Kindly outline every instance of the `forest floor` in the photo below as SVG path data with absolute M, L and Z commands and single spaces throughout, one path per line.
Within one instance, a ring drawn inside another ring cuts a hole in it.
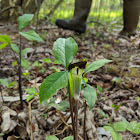
M 78 45 L 78 52 L 73 62 L 80 61 L 86 58 L 89 63 L 103 58 L 113 60 L 113 62 L 96 71 L 90 73 L 86 75 L 89 84 L 97 90 L 98 94 L 98 100 L 91 111 L 87 110 L 87 118 L 86 131 L 87 139 L 92 140 L 96 139 L 105 140 L 111 140 L 110 133 L 108 133 L 102 129 L 105 124 L 112 121 L 112 123 L 120 121 L 124 118 L 129 122 L 135 121 L 140 123 L 140 36 L 130 37 L 132 38 L 122 37 L 118 36 L 118 32 L 114 29 L 110 30 L 105 26 L 100 26 L 92 28 L 88 28 L 85 34 L 78 34 L 72 31 L 60 29 L 47 23 L 41 23 L 38 28 L 38 32 L 45 41 L 44 43 L 34 43 L 28 42 L 24 37 L 22 40 L 22 48 L 30 47 L 31 49 L 25 57 L 31 63 L 31 67 L 28 71 L 23 69 L 22 72 L 26 73 L 29 72 L 29 74 L 22 77 L 22 84 L 24 104 L 24 110 L 20 110 L 20 105 L 18 89 L 18 84 L 10 88 L 6 88 L 5 86 L 1 85 L 0 89 L 1 93 L 0 100 L 0 139 L 9 140 L 24 139 L 31 139 L 31 134 L 33 134 L 34 140 L 45 140 L 45 137 L 51 135 L 56 135 L 60 140 L 67 136 L 72 135 L 69 108 L 65 108 L 62 106 L 53 105 L 57 104 L 63 100 L 69 100 L 65 89 L 60 90 L 55 96 L 56 100 L 53 104 L 45 103 L 40 104 L 38 96 L 28 102 L 26 101 L 27 93 L 25 89 L 34 87 L 35 85 L 39 93 L 39 87 L 46 77 L 52 73 L 60 70 L 64 70 L 64 67 L 53 63 L 55 59 L 52 52 L 53 43 L 59 38 L 64 38 L 73 37 Z M 17 56 L 12 52 L 9 46 L 0 51 L 0 78 L 7 78 L 11 81 L 18 81 L 18 66 L 13 66 L 13 62 L 16 61 Z M 19 45 L 18 24 L 10 24 L 0 23 L 0 35 L 6 34 L 10 36 L 12 41 Z M 79 131 L 80 139 L 82 140 L 83 130 L 83 119 L 84 115 L 83 106 L 84 101 L 83 96 L 83 90 L 81 94 L 79 109 Z M 124 140 L 140 140 L 140 135 L 126 131 L 121 133 L 120 133 Z M 34 61 L 38 61 L 41 67 L 33 66 Z M 104 90 L 100 93 L 97 88 L 97 84 Z M 44 58 L 49 58 L 47 63 L 42 62 Z M 30 26 L 29 29 L 34 27 Z

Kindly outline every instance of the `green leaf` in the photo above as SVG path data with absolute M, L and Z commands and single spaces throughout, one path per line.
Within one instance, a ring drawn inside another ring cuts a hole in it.
M 66 71 L 62 71 L 64 72 L 59 72 L 49 75 L 44 81 L 41 85 L 40 88 L 39 97 L 40 95 L 40 102 L 44 102 L 43 101 L 48 99 L 53 96 L 56 92 L 57 91 L 62 88 L 66 86 L 68 82 L 68 72 Z
M 136 122 L 131 122 L 127 124 L 127 130 L 131 131 L 132 132 L 138 134 L 140 134 L 140 123 Z
M 31 30 L 30 31 L 24 32 L 19 32 L 19 34 L 23 36 L 30 41 L 37 41 L 44 42 L 42 39 L 35 31 Z
M 89 85 L 87 85 L 87 86 L 84 90 L 84 97 L 87 102 L 89 106 L 90 111 L 91 110 L 95 103 L 97 99 L 96 90 Z
M 24 14 L 24 15 L 19 17 L 18 20 L 19 26 L 19 30 L 20 30 L 28 25 L 29 25 L 29 24 L 33 18 L 34 16 L 34 14 Z
M 122 138 L 119 133 L 118 133 L 114 131 L 110 133 L 112 134 L 111 135 L 113 139 L 114 140 L 122 140 Z
M 51 107 L 53 107 L 57 109 L 57 110 L 64 111 L 69 108 L 69 102 L 67 101 L 62 101 L 58 104 L 54 102 L 54 103 L 47 104 Z
M 33 87 L 34 88 L 24 89 L 26 90 L 28 94 L 32 94 L 37 93 L 37 90 Z
M 52 61 L 48 58 L 44 58 L 43 61 L 44 62 L 48 63 L 52 63 Z
M 55 136 L 49 136 L 45 138 L 47 139 L 45 140 L 60 140 Z
M 117 131 L 122 132 L 126 130 L 127 126 L 125 122 L 117 122 L 113 124 L 113 127 L 115 131 Z
M 0 42 L 6 43 L 10 44 L 11 39 L 10 38 L 8 35 L 1 35 L 0 38 Z
M 26 101 L 28 102 L 36 96 L 34 95 L 30 95 L 26 97 Z
M 19 54 L 19 48 L 16 44 L 12 43 L 10 43 L 10 47 L 11 45 L 12 50 L 18 54 Z
M 21 56 L 22 57 L 26 54 L 32 49 L 30 48 L 25 48 L 23 51 L 22 49 Z
M 8 44 L 9 43 L 4 43 L 0 45 L 0 49 L 1 49 L 5 48 Z
M 73 59 L 77 52 L 78 48 L 77 44 L 74 40 L 74 39 L 70 37 L 71 38 L 63 39 L 65 38 L 60 38 L 55 41 L 53 47 L 53 53 L 56 59 L 57 59 L 67 70 L 70 63 L 71 63 Z
M 103 126 L 103 128 L 107 131 L 114 132 L 114 129 L 110 126 Z
M 85 68 L 84 75 L 87 73 L 91 71 L 94 71 L 105 65 L 107 63 L 112 62 L 112 60 L 104 59 L 100 59 L 102 60 L 95 61 L 93 62 Z
M 15 82 L 11 82 L 8 86 L 8 88 L 12 88 L 13 87 L 18 83 L 14 81 Z
M 9 85 L 10 80 L 7 78 L 3 79 L 0 79 L 0 83 L 1 85 L 5 85 L 7 88 Z
M 69 137 L 66 137 L 62 140 L 74 140 L 73 136 L 67 136 Z
M 16 61 L 15 61 L 11 64 L 14 66 L 15 66 L 19 63 Z
M 21 66 L 26 69 L 29 69 L 29 64 L 30 64 L 26 59 L 22 58 L 21 61 Z
M 57 60 L 54 60 L 53 64 L 54 63 L 55 64 L 60 64 L 58 65 L 62 64 Z
M 4 133 L 0 133 L 0 136 L 6 135 Z

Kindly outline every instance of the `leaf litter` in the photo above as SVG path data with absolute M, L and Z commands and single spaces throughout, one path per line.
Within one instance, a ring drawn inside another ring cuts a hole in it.
M 113 60 L 113 62 L 98 70 L 90 73 L 85 76 L 89 79 L 88 83 L 96 89 L 98 84 L 103 90 L 100 94 L 98 91 L 98 100 L 91 111 L 87 110 L 86 136 L 90 140 L 97 139 L 104 140 L 109 139 L 111 135 L 103 129 L 103 126 L 110 121 L 110 116 L 113 122 L 121 121 L 123 117 L 129 122 L 133 121 L 140 122 L 140 62 L 140 37 L 139 35 L 129 38 L 123 38 L 111 33 L 107 29 L 105 30 L 100 27 L 94 29 L 90 29 L 84 34 L 80 35 L 72 31 L 60 29 L 51 25 L 46 25 L 42 22 L 39 26 L 39 33 L 42 34 L 46 33 L 45 39 L 45 43 L 29 44 L 25 39 L 21 42 L 23 47 L 30 47 L 32 48 L 26 57 L 31 63 L 38 61 L 44 69 L 33 67 L 28 70 L 30 74 L 29 78 L 23 76 L 23 89 L 30 88 L 36 86 L 38 90 L 40 85 L 46 77 L 57 70 L 64 70 L 64 68 L 56 64 L 43 62 L 43 58 L 48 58 L 53 62 L 55 60 L 52 54 L 52 47 L 55 40 L 60 37 L 65 38 L 72 36 L 78 44 L 78 52 L 74 61 L 86 59 L 89 62 L 95 61 L 101 59 L 108 59 Z M 2 98 L 0 95 L 0 133 L 4 133 L 4 135 L 0 135 L 0 139 L 30 139 L 31 135 L 36 140 L 44 140 L 46 136 L 57 134 L 56 135 L 60 140 L 67 136 L 72 135 L 72 129 L 69 109 L 61 110 L 61 107 L 56 107 L 51 98 L 52 104 L 50 105 L 47 103 L 40 104 L 38 97 L 32 102 L 27 103 L 24 97 L 24 110 L 20 111 L 20 103 L 17 98 L 18 94 L 18 87 L 16 86 L 8 90 L 5 86 L 1 86 L 0 89 L 4 98 L 4 102 L 2 102 Z M 15 56 L 8 47 L 0 51 L 0 78 L 8 78 L 12 81 L 18 81 L 17 66 L 14 67 L 12 64 L 15 60 Z M 9 34 L 13 41 L 19 44 L 19 37 L 17 34 L 18 30 L 17 25 L 14 24 L 12 30 L 8 28 L 1 28 L 1 34 Z M 82 90 L 79 111 L 79 140 L 83 135 L 83 121 L 84 116 L 83 112 L 83 92 Z M 55 99 L 60 102 L 67 99 L 67 94 L 65 89 L 56 92 Z M 126 132 L 121 133 L 124 140 L 139 139 L 139 134 L 134 134 Z M 122 80 L 119 84 L 114 80 L 116 77 Z M 114 104 L 120 106 L 117 110 L 111 106 Z M 26 97 L 26 90 L 23 95 Z M 12 95 L 13 100 L 10 99 Z M 30 109 L 28 107 L 30 103 Z M 56 110 L 60 108 L 60 111 Z M 102 112 L 105 116 L 104 118 Z

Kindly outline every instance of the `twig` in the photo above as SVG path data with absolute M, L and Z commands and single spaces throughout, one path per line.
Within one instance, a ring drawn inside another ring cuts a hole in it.
M 33 140 L 33 133 L 32 124 L 32 120 L 31 109 L 31 105 L 34 101 L 38 99 L 39 98 L 35 98 L 29 102 L 29 120 L 31 132 L 30 140 Z
M 2 101 L 4 104 L 3 93 L 2 95 L 2 90 L 0 88 L 0 90 Z
M 0 15 L 1 14 L 6 11 L 12 8 L 16 8 L 16 6 L 9 6 L 5 8 L 0 11 Z
M 59 115 L 63 123 L 67 126 L 69 126 L 65 121 L 62 116 L 60 112 L 57 110 L 57 112 Z
M 49 11 L 48 17 L 52 16 L 56 9 L 62 4 L 63 0 L 59 0 L 50 12 Z
M 23 104 L 22 91 L 22 80 L 21 76 L 22 72 L 21 67 L 21 52 L 22 48 L 21 43 L 21 34 L 20 36 L 20 46 L 19 59 L 19 90 L 20 100 L 21 106 L 21 110 L 23 110 Z
M 59 135 L 63 133 L 69 126 L 66 126 L 62 131 L 56 134 L 53 135 Z

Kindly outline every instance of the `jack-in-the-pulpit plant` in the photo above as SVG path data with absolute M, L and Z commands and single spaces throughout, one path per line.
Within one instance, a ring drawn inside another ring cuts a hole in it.
M 77 44 L 74 40 L 72 37 L 66 39 L 64 38 L 60 38 L 55 41 L 53 47 L 53 53 L 56 59 L 57 60 L 64 66 L 66 70 L 65 71 L 57 72 L 48 76 L 41 85 L 39 94 L 41 103 L 46 100 L 47 100 L 53 96 L 58 90 L 67 86 L 67 87 L 69 94 L 70 109 L 71 113 L 72 122 L 73 130 L 74 140 L 78 140 L 78 100 L 80 96 L 81 87 L 82 89 L 85 85 L 84 92 L 84 96 L 86 101 L 89 106 L 89 109 L 93 109 L 92 108 L 95 103 L 97 99 L 97 97 L 96 90 L 85 82 L 84 79 L 84 77 L 88 72 L 97 70 L 98 69 L 103 66 L 107 63 L 112 61 L 113 60 L 104 59 L 96 61 L 93 62 L 86 67 L 86 61 L 84 61 L 72 64 L 71 63 L 75 56 L 77 52 L 78 48 Z M 74 121 L 73 112 L 73 106 L 75 106 L 75 120 Z M 75 101 L 75 105 L 74 105 L 72 101 L 74 101 L 72 99 L 73 97 Z M 84 83 L 84 86 L 80 86 L 83 85 Z

